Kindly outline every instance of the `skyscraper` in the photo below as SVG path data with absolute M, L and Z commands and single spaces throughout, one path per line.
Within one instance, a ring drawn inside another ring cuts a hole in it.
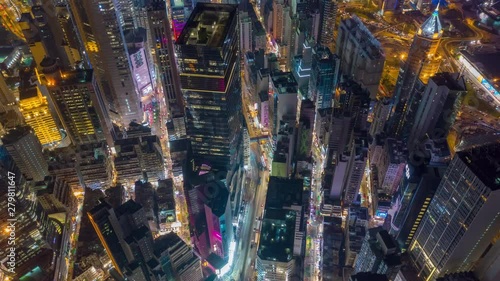
M 416 142 L 422 141 L 422 137 L 427 136 L 433 137 L 433 131 L 437 128 L 444 130 L 440 137 L 444 136 L 452 124 L 459 108 L 461 95 L 465 94 L 465 81 L 459 74 L 439 73 L 431 77 L 424 92 L 417 111 L 415 117 L 410 133 L 408 144 L 410 146 Z
M 2 231 L 0 238 L 0 254 L 4 257 L 2 260 L 3 266 L 0 274 L 3 278 L 13 280 L 19 280 L 25 274 L 30 272 L 36 267 L 46 269 L 49 275 L 53 272 L 50 268 L 55 268 L 51 264 L 56 254 L 48 245 L 42 232 L 41 226 L 35 218 L 35 213 L 37 201 L 37 197 L 33 195 L 30 183 L 18 168 L 14 159 L 5 151 L 5 147 L 0 146 L 0 172 L 3 176 L 0 179 L 0 202 L 5 210 L 0 216 L 0 227 Z M 14 273 L 4 274 L 10 268 L 8 255 L 11 253 L 12 242 L 9 243 L 10 234 L 15 232 L 15 254 L 16 260 Z M 8 203 L 12 204 L 10 192 L 15 192 L 15 206 L 16 216 L 15 229 L 12 229 L 12 222 L 9 222 L 9 213 L 7 210 Z
M 391 222 L 391 234 L 395 236 L 397 242 L 403 251 L 406 251 L 412 240 L 433 197 L 441 179 L 443 171 L 447 168 L 441 167 L 429 167 L 424 165 L 416 166 L 409 164 L 406 167 L 405 176 L 401 182 L 397 196 L 397 209 Z
M 385 61 L 385 56 L 381 44 L 371 33 L 357 16 L 354 16 L 341 21 L 339 28 L 336 45 L 336 53 L 339 57 L 341 61 L 341 72 L 352 79 L 370 92 L 370 98 L 374 100 L 379 91 L 379 85 L 383 70 Z
M 328 47 L 319 46 L 313 49 L 313 53 L 311 79 L 309 86 L 311 97 L 316 103 L 316 108 L 321 109 L 333 107 L 333 99 L 339 77 L 340 63 L 337 57 L 333 55 Z
M 330 47 L 334 40 L 334 32 L 335 28 L 338 5 L 336 0 L 320 0 L 320 21 L 319 44 Z
M 155 241 L 155 255 L 160 263 L 162 269 L 166 274 L 168 280 L 195 281 L 199 281 L 204 280 L 202 270 L 200 259 L 195 255 L 194 255 L 192 250 L 176 233 L 171 232 L 166 235 L 162 236 Z
M 431 280 L 449 273 L 471 270 L 474 264 L 483 254 L 494 237 L 500 229 L 500 207 L 498 203 L 500 199 L 500 172 L 499 168 L 500 150 L 500 143 L 494 143 L 465 151 L 457 152 L 444 175 L 415 235 L 414 239 L 410 246 L 410 255 L 421 277 Z
M 35 135 L 32 129 L 28 126 L 18 127 L 9 131 L 1 140 L 5 148 L 14 161 L 26 178 L 35 180 L 36 181 L 40 181 L 44 179 L 44 177 L 48 175 L 48 164 L 42 152 L 42 147 L 39 140 Z
M 399 248 L 393 237 L 385 230 L 381 227 L 378 227 L 369 229 L 366 235 L 360 252 L 357 257 L 354 269 L 356 273 L 365 272 L 370 272 L 380 274 L 385 274 L 392 281 L 402 265 L 399 255 Z
M 107 0 L 105 1 L 70 1 L 70 6 L 82 41 L 85 47 L 87 64 L 91 65 L 101 85 L 109 117 L 113 122 L 124 127 L 128 127 L 129 123 L 133 121 L 142 122 L 143 114 L 140 97 L 133 81 L 124 35 L 124 31 L 132 25 L 130 21 L 129 13 L 122 12 L 127 8 L 124 1 L 117 1 Z
M 184 137 L 186 133 L 184 121 L 184 107 L 179 77 L 175 60 L 175 55 L 170 25 L 166 9 L 165 2 L 161 1 L 153 1 L 147 8 L 149 31 L 155 53 L 155 60 L 162 85 L 164 97 L 168 107 L 168 115 L 167 120 L 173 124 L 169 130 L 169 138 L 174 139 Z M 175 18 L 172 22 L 176 23 Z
M 230 197 L 230 193 L 226 185 L 224 173 L 216 175 L 210 171 L 202 170 L 207 165 L 203 165 L 201 169 L 197 169 L 194 171 L 185 171 L 188 173 L 184 176 L 185 182 L 184 192 L 185 190 L 189 211 L 189 219 L 192 236 L 192 240 L 201 258 L 205 260 L 209 263 L 213 270 L 220 270 L 229 262 L 230 254 L 230 245 L 233 238 L 232 215 Z
M 226 168 L 233 162 L 240 136 L 241 126 L 241 94 L 238 33 L 237 7 L 232 5 L 198 3 L 190 17 L 176 43 L 177 58 L 179 65 L 181 83 L 186 109 L 186 131 L 191 140 L 193 153 L 195 157 L 207 159 L 215 168 Z
M 412 118 L 407 118 L 408 113 L 414 114 L 415 109 L 415 105 L 419 99 L 421 94 L 418 89 L 419 84 L 426 84 L 431 76 L 435 74 L 439 66 L 440 59 L 437 55 L 438 48 L 443 34 L 443 29 L 439 15 L 438 8 L 432 14 L 422 25 L 418 30 L 413 40 L 406 60 L 402 66 L 399 73 L 394 94 L 392 113 L 387 127 L 389 134 L 399 137 L 403 136 L 405 126 L 407 126 L 405 119 L 412 120 Z
M 248 51 L 253 51 L 252 43 L 253 39 L 253 32 L 252 28 L 253 24 L 252 20 L 249 16 L 247 12 L 240 12 L 239 16 L 240 42 L 240 50 L 242 53 L 246 53 Z
M 257 280 L 261 281 L 266 280 L 289 280 L 293 274 L 295 269 L 295 256 L 302 256 L 302 245 L 305 231 L 304 226 L 301 221 L 304 212 L 303 203 L 303 179 L 287 179 L 274 177 L 270 177 L 269 181 L 264 213 L 262 221 L 262 228 L 256 261 Z
M 56 143 L 61 140 L 61 135 L 49 108 L 49 105 L 47 101 L 47 97 L 43 96 L 39 89 L 36 87 L 28 87 L 20 90 L 20 95 L 19 108 L 27 124 L 31 126 L 42 145 L 47 145 Z
M 125 277 L 130 276 L 148 276 L 149 274 L 146 262 L 151 260 L 154 256 L 153 242 L 153 238 L 147 224 L 146 216 L 141 206 L 130 199 L 129 201 L 114 209 L 108 203 L 103 202 L 88 212 L 88 216 L 93 227 L 112 262 L 115 269 L 119 274 Z M 140 278 L 138 280 L 147 280 Z
M 89 143 L 104 140 L 104 132 L 100 122 L 98 111 L 100 110 L 96 97 L 101 94 L 94 78 L 92 70 L 77 70 L 66 72 L 55 79 L 48 84 L 49 93 L 56 110 L 58 116 L 64 128 L 71 140 L 75 145 Z M 101 119 L 105 118 L 101 114 Z

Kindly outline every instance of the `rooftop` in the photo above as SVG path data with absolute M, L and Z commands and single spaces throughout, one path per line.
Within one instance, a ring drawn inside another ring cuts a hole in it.
M 36 86 L 33 86 L 25 88 L 20 88 L 20 95 L 19 99 L 22 100 L 33 98 L 38 96 L 38 90 Z
M 1 138 L 1 140 L 5 145 L 9 144 L 14 143 L 26 135 L 32 132 L 32 128 L 29 126 L 18 126 L 13 129 L 8 131 L 8 133 Z
M 301 206 L 302 204 L 303 183 L 303 179 L 290 179 L 274 177 L 271 176 L 269 179 L 268 188 L 266 199 L 266 204 L 265 206 L 267 214 L 268 209 L 281 209 L 285 206 L 290 206 L 294 205 Z
M 225 214 L 226 208 L 228 201 L 229 196 L 229 192 L 225 185 L 221 180 L 215 180 L 199 186 L 198 189 L 205 198 L 204 203 L 209 207 L 210 207 L 212 212 L 215 216 L 220 217 Z
M 463 82 L 463 78 L 457 75 L 454 75 L 448 72 L 444 72 L 442 73 L 438 73 L 431 77 L 431 81 L 432 79 L 436 85 L 441 86 L 445 86 L 451 90 L 456 91 L 465 91 Z
M 482 146 L 465 151 L 458 152 L 457 155 L 482 182 L 492 190 L 496 190 L 500 189 L 500 140 L 495 143 Z
M 386 247 L 390 249 L 390 248 L 394 248 L 396 247 L 396 243 L 395 245 L 394 241 L 390 235 L 386 230 L 382 230 L 384 231 L 381 231 L 377 234 L 379 235 L 386 246 Z
M 142 209 L 142 206 L 131 199 L 132 200 L 129 200 L 117 208 L 115 210 L 116 216 L 119 217 L 125 214 L 133 214 Z
M 271 260 L 283 262 L 287 262 L 291 260 L 293 256 L 294 237 L 295 233 L 296 214 L 294 211 L 286 210 L 266 210 L 265 216 L 262 223 L 262 228 L 258 252 L 259 257 L 264 260 Z
M 176 44 L 181 45 L 195 45 L 213 47 L 222 47 L 232 22 L 237 13 L 237 6 L 233 5 L 206 3 L 198 3 L 193 11 L 177 41 Z
M 406 159 L 406 148 L 404 144 L 400 141 L 391 138 L 387 138 L 385 141 L 386 146 L 385 150 L 389 157 L 391 165 L 392 164 L 398 164 L 405 163 Z
M 274 88 L 278 91 L 278 94 L 296 94 L 298 91 L 298 85 L 292 73 L 293 72 L 276 72 L 271 74 L 271 77 Z

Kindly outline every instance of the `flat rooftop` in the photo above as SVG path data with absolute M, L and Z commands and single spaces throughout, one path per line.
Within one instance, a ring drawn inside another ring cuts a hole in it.
M 294 211 L 286 210 L 266 210 L 266 213 L 262 223 L 262 228 L 258 252 L 258 256 L 263 260 L 273 260 L 281 262 L 289 262 L 293 257 L 294 238 L 295 232 L 296 214 Z
M 294 94 L 298 93 L 298 85 L 292 73 L 293 72 L 276 72 L 271 74 L 271 79 L 274 87 L 278 92 L 278 94 Z
M 203 3 L 198 3 L 193 11 L 176 43 L 178 45 L 194 45 L 212 47 L 222 47 L 223 44 L 234 18 L 236 17 L 237 11 L 237 6 L 235 5 Z
M 466 86 L 462 84 L 463 81 L 461 77 L 454 76 L 453 74 L 446 72 L 442 73 L 438 73 L 431 77 L 432 80 L 439 86 L 445 86 L 454 91 L 465 91 L 464 86 Z
M 32 132 L 32 128 L 29 126 L 18 126 L 13 129 L 9 130 L 1 139 L 4 145 L 5 144 L 6 145 L 15 143 L 23 137 L 27 135 Z
M 492 190 L 496 190 L 500 189 L 500 140 L 495 143 L 491 144 L 482 146 L 469 150 L 465 151 L 461 151 L 457 153 L 458 156 L 481 181 Z
M 266 201 L 265 212 L 267 213 L 269 209 L 280 209 L 284 207 L 288 207 L 293 205 L 300 206 L 302 205 L 303 185 L 303 179 L 289 179 L 270 176 L 269 180 Z

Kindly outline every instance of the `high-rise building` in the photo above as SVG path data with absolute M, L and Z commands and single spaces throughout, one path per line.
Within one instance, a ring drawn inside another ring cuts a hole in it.
M 184 120 L 184 106 L 177 67 L 175 60 L 175 55 L 170 25 L 165 4 L 163 1 L 153 1 L 148 8 L 148 19 L 149 31 L 153 46 L 155 57 L 154 57 L 158 70 L 163 89 L 163 94 L 168 107 L 168 114 L 167 121 L 174 126 L 167 126 L 169 130 L 168 132 L 170 139 L 176 139 L 185 137 L 186 131 Z M 178 24 L 174 26 L 174 32 L 180 32 L 176 36 L 180 35 L 183 25 L 177 21 L 181 19 L 172 18 L 174 24 Z M 177 10 L 177 6 L 171 8 Z M 182 11 L 184 14 L 184 8 L 182 5 Z M 180 3 L 175 4 L 180 6 Z
M 437 8 L 432 14 L 420 27 L 414 37 L 406 60 L 403 64 L 400 70 L 396 85 L 391 116 L 387 128 L 389 134 L 398 137 L 404 137 L 405 127 L 407 127 L 406 120 L 413 120 L 414 116 L 416 110 L 415 106 L 420 99 L 419 83 L 425 85 L 428 81 L 438 70 L 440 59 L 437 54 L 438 49 L 443 33 L 443 29 Z M 408 113 L 413 118 L 407 118 Z
M 276 0 L 278 1 L 273 1 L 272 6 L 273 6 L 272 13 L 272 35 L 275 40 L 279 43 L 283 42 L 284 40 L 284 31 L 285 25 L 284 27 L 285 17 L 289 16 L 285 13 L 286 7 L 286 3 L 282 0 Z
M 118 273 L 124 277 L 140 277 L 144 278 L 149 275 L 149 269 L 145 263 L 149 261 L 154 257 L 153 238 L 151 233 L 147 226 L 147 220 L 144 211 L 140 205 L 130 199 L 129 201 L 114 209 L 110 205 L 104 201 L 88 212 L 88 216 L 93 227 L 112 262 L 113 267 Z M 138 279 L 142 281 L 147 279 Z
M 500 245 L 499 241 L 500 235 L 498 234 L 490 241 L 490 245 L 483 255 L 481 259 L 478 261 L 474 270 L 474 275 L 478 277 L 479 280 L 486 281 L 494 281 L 499 279 L 500 277 L 499 265 L 500 261 Z
M 240 138 L 241 124 L 241 93 L 238 32 L 237 7 L 229 5 L 198 3 L 191 15 L 176 43 L 177 59 L 179 66 L 181 82 L 186 108 L 186 128 L 187 134 L 191 139 L 192 150 L 195 157 L 207 159 L 214 167 L 224 169 L 234 162 Z
M 309 86 L 311 97 L 316 103 L 316 108 L 321 109 L 333 107 L 333 99 L 339 77 L 340 63 L 339 59 L 331 53 L 329 47 L 317 46 L 313 51 L 311 80 Z
M 368 215 L 368 210 L 369 209 L 354 205 L 348 208 L 348 220 L 346 223 L 346 227 L 345 234 L 346 232 L 345 243 L 345 265 L 352 267 L 355 265 L 356 258 L 360 251 L 363 245 L 363 242 L 366 236 L 368 225 L 369 218 Z
M 194 256 L 192 249 L 176 234 L 171 232 L 155 240 L 155 255 L 160 263 L 161 267 L 167 278 L 166 280 L 195 281 L 199 281 L 204 280 L 200 259 L 195 254 Z
M 400 0 L 380 0 L 378 3 L 378 7 L 380 10 L 380 11 L 382 14 L 386 12 L 392 12 L 394 13 L 401 12 L 402 6 L 404 3 L 404 1 Z
M 170 0 L 171 17 L 173 32 L 174 40 L 177 40 L 178 37 L 181 33 L 187 19 L 186 16 L 185 5 L 185 1 L 179 0 Z
M 253 23 L 247 12 L 240 12 L 239 17 L 240 40 L 240 52 L 245 53 L 248 51 L 253 51 L 252 43 L 253 39 L 253 33 L 252 26 L 253 28 Z
M 149 46 L 153 45 L 147 33 L 147 29 L 142 27 L 125 32 L 124 36 L 126 41 L 127 53 L 129 58 L 131 73 L 138 93 L 140 97 L 147 97 L 153 94 L 153 79 L 155 71 L 154 70 L 155 66 L 150 52 L 153 48 Z
M 378 89 L 384 66 L 385 60 L 385 55 L 380 44 L 357 16 L 342 20 L 340 24 L 336 45 L 336 53 L 339 57 L 341 61 L 341 72 L 355 81 L 370 92 L 370 98 L 375 99 L 379 91 Z
M 133 13 L 132 0 L 116 1 L 108 0 L 99 2 L 91 1 L 80 2 L 76 1 L 70 1 L 71 10 L 82 41 L 85 47 L 87 64 L 91 65 L 100 84 L 103 94 L 103 98 L 109 118 L 115 123 L 127 128 L 132 121 L 141 122 L 143 118 L 143 112 L 140 97 L 133 80 L 124 34 L 124 32 L 134 26 L 131 18 Z
M 467 271 L 471 270 L 476 262 L 481 258 L 500 229 L 500 207 L 498 203 L 500 199 L 500 175 L 499 170 L 500 144 L 495 143 L 474 148 L 470 150 L 457 152 L 445 173 L 415 235 L 409 249 L 411 257 L 421 277 L 431 280 L 450 273 Z
M 304 40 L 300 45 L 300 52 L 296 51 L 301 54 L 294 57 L 293 64 L 293 74 L 298 84 L 300 90 L 303 94 L 305 98 L 310 98 L 308 94 L 308 89 L 310 81 L 312 64 L 313 54 L 313 43 L 312 38 L 308 40 Z M 296 42 L 296 45 L 299 45 L 299 42 Z
M 208 166 L 204 164 L 200 168 L 193 171 L 186 172 L 190 173 L 184 177 L 184 190 L 187 199 L 189 214 L 189 219 L 191 226 L 192 240 L 200 257 L 208 262 L 213 271 L 220 270 L 229 262 L 230 256 L 230 246 L 233 238 L 232 215 L 230 200 L 230 193 L 225 183 L 226 179 L 223 172 L 216 175 L 211 171 L 204 170 Z
M 42 145 L 47 145 L 54 144 L 61 141 L 61 134 L 51 113 L 47 99 L 40 91 L 37 87 L 31 87 L 29 88 L 21 89 L 19 105 L 21 113 L 23 116 L 27 124 L 32 127 L 32 128 Z
M 382 98 L 377 101 L 374 107 L 373 112 L 373 118 L 370 127 L 370 135 L 373 137 L 383 132 L 384 127 L 386 122 L 389 117 L 391 109 L 391 100 L 388 98 Z
M 303 209 L 303 179 L 286 179 L 274 177 L 270 177 L 263 218 L 259 245 L 256 262 L 257 280 L 261 281 L 266 280 L 289 280 L 294 273 L 295 269 L 295 257 L 303 255 L 302 248 L 304 236 L 304 226 L 302 221 Z M 274 238 L 279 236 L 279 240 Z
M 366 137 L 358 137 L 354 139 L 351 147 L 347 147 L 348 151 L 347 154 L 348 158 L 345 177 L 342 184 L 343 196 L 342 198 L 345 206 L 352 204 L 356 200 L 364 173 L 367 160 L 368 150 L 368 143 Z
M 318 41 L 321 45 L 330 47 L 334 41 L 334 32 L 335 28 L 338 5 L 337 0 L 320 0 L 320 29 Z
M 322 276 L 323 280 L 327 281 L 331 281 L 335 280 L 338 276 L 340 270 L 341 258 L 340 254 L 342 250 L 344 237 L 343 231 L 341 226 L 342 224 L 342 219 L 339 217 L 335 217 L 325 216 L 323 219 L 323 232 L 322 263 Z
M 364 240 L 361 250 L 357 257 L 354 269 L 356 273 L 365 272 L 369 272 L 379 274 L 385 274 L 389 280 L 393 280 L 401 267 L 400 249 L 392 236 L 385 230 L 381 227 L 369 229 Z
M 75 152 L 72 146 L 57 148 L 51 151 L 45 151 L 48 159 L 48 165 L 49 173 L 52 177 L 56 177 L 65 181 L 73 190 L 81 192 L 80 181 L 77 169 L 76 156 Z
M 54 268 L 52 263 L 55 253 L 49 246 L 42 234 L 42 230 L 35 218 L 36 203 L 36 196 L 32 196 L 30 181 L 27 180 L 3 146 L 0 146 L 0 172 L 3 176 L 0 179 L 0 202 L 2 206 L 8 206 L 8 203 L 13 203 L 8 199 L 13 197 L 7 193 L 15 192 L 15 229 L 12 229 L 9 213 L 5 207 L 5 211 L 0 214 L 0 218 L 2 233 L 0 237 L 0 253 L 3 257 L 3 268 L 0 274 L 3 278 L 7 277 L 11 280 L 19 280 L 24 274 L 32 272 L 37 267 L 41 270 L 45 271 L 47 275 L 53 278 Z M 8 239 L 15 234 L 15 265 L 9 264 L 9 254 L 12 256 L 12 239 Z M 11 272 L 5 271 L 12 268 Z
M 164 175 L 165 171 L 161 147 L 157 136 L 144 136 L 140 137 L 118 140 L 115 142 L 116 154 L 114 161 L 118 181 L 122 183 L 128 183 L 132 184 L 136 181 L 140 179 L 153 182 L 159 179 L 164 179 Z
M 14 109 L 14 106 L 16 103 L 15 97 L 11 90 L 8 87 L 3 76 L 4 75 L 0 75 L 0 113 L 8 111 L 8 109 Z
M 431 4 L 436 3 L 431 0 L 411 0 L 412 5 L 413 5 L 419 10 L 423 13 L 427 13 L 431 8 Z
M 272 87 L 273 94 L 269 102 L 269 106 L 270 112 L 269 116 L 272 120 L 269 125 L 270 125 L 269 131 L 275 136 L 279 133 L 280 127 L 283 124 L 289 121 L 297 119 L 298 91 L 298 86 L 291 72 L 275 72 L 270 75 L 270 84 Z M 294 128 L 295 123 L 290 123 Z
M 378 173 L 378 177 L 380 186 L 379 187 L 378 192 L 387 194 L 392 195 L 396 191 L 403 176 L 405 172 L 406 163 L 407 157 L 406 148 L 403 142 L 390 138 L 385 139 L 384 147 L 380 159 L 376 164 L 377 169 Z
M 279 49 L 279 62 L 281 69 L 285 71 L 289 71 L 290 62 L 290 58 L 292 27 L 291 9 L 288 3 L 282 0 L 278 0 L 272 2 L 272 36 Z
M 165 223 L 171 223 L 177 221 L 176 210 L 176 205 L 174 191 L 174 184 L 172 179 L 168 179 L 164 180 L 158 180 L 158 186 L 156 190 L 157 201 L 158 209 L 158 217 L 160 224 Z
M 465 80 L 457 74 L 443 73 L 439 73 L 431 77 L 424 92 L 417 111 L 409 137 L 408 145 L 410 146 L 416 142 L 422 141 L 425 136 L 430 136 L 432 139 L 435 135 L 434 130 L 439 128 L 443 132 L 439 137 L 444 137 L 453 123 L 460 106 L 460 98 L 465 92 Z
M 303 100 L 301 103 L 299 122 L 297 133 L 296 157 L 298 161 L 306 161 L 310 158 L 311 154 L 314 125 L 315 114 L 316 110 L 313 102 L 309 100 Z
M 93 189 L 98 189 L 100 188 L 105 189 L 111 186 L 110 185 L 112 180 L 112 162 L 108 153 L 107 147 L 105 143 L 101 142 L 99 143 L 80 145 L 77 149 L 77 153 L 76 157 L 77 161 L 77 169 L 83 185 L 85 187 Z
M 438 186 L 445 168 L 441 167 L 432 167 L 424 165 L 415 166 L 410 163 L 406 166 L 405 176 L 402 180 L 395 200 L 397 208 L 392 219 L 390 233 L 395 236 L 397 242 L 402 251 L 406 251 L 412 240 L 420 224 L 421 220 L 427 209 L 433 197 Z
M 77 70 L 63 73 L 54 77 L 55 79 L 49 82 L 48 87 L 49 93 L 60 120 L 67 134 L 75 145 L 90 143 L 104 140 L 105 136 L 103 128 L 100 121 L 104 117 L 100 111 L 96 97 L 101 93 L 94 78 L 92 70 Z
M 22 127 L 17 127 L 9 131 L 8 134 L 4 135 L 1 140 L 6 150 L 15 162 L 17 166 L 26 178 L 35 180 L 36 181 L 40 181 L 44 179 L 44 177 L 48 175 L 48 165 L 42 151 L 42 147 L 39 140 L 35 135 L 32 129 L 28 126 L 24 126 Z
M 68 7 L 67 3 L 58 3 L 55 7 L 58 24 L 59 31 L 53 32 L 60 34 L 62 38 L 62 46 L 64 49 L 68 59 L 68 66 L 75 66 L 79 63 L 81 63 L 82 58 L 81 51 L 83 46 L 80 45 L 79 37 Z

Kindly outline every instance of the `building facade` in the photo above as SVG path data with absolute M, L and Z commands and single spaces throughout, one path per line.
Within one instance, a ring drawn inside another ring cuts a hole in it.
M 236 154 L 236 149 L 240 140 L 241 122 L 241 89 L 239 65 L 239 52 L 237 11 L 236 6 L 215 4 L 199 3 L 192 13 L 176 43 L 177 58 L 179 65 L 181 83 L 186 109 L 186 125 L 187 135 L 191 138 L 192 150 L 195 157 L 204 158 L 215 166 L 224 169 L 228 167 Z
M 440 58 L 437 53 L 438 49 L 443 33 L 443 29 L 437 9 L 422 25 L 418 30 L 413 39 L 406 61 L 402 64 L 396 84 L 394 95 L 393 106 L 391 116 L 387 128 L 389 134 L 399 137 L 408 137 L 406 134 L 409 126 L 406 121 L 412 121 L 419 101 L 422 93 L 421 92 L 422 85 L 426 85 L 431 76 L 435 74 L 439 68 Z M 407 113 L 411 113 L 409 117 Z
M 482 255 L 494 237 L 500 229 L 500 208 L 498 203 L 500 195 L 500 176 L 498 168 L 498 160 L 500 156 L 500 144 L 491 144 L 478 147 L 471 150 L 457 152 L 444 175 L 415 235 L 410 247 L 410 255 L 421 277 L 433 279 L 446 274 L 471 270 L 474 264 Z
M 341 72 L 355 81 L 370 92 L 370 99 L 375 99 L 379 91 L 379 85 L 383 70 L 385 61 L 385 55 L 380 44 L 357 16 L 352 17 L 341 21 L 336 44 L 336 53 L 339 57 L 341 61 Z

